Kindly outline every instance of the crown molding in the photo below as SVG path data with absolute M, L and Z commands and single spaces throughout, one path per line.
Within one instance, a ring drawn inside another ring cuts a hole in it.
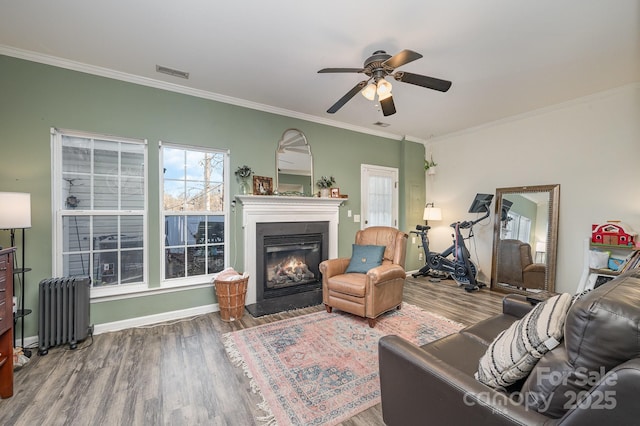
M 401 136 L 386 132 L 378 131 L 316 116 L 241 99 L 154 79 L 135 75 L 53 56 L 12 47 L 0 44 L 0 55 L 7 56 L 98 76 L 182 94 L 269 113 L 288 117 L 342 129 L 384 138 L 396 140 L 406 140 L 414 142 L 424 143 L 424 140 L 410 136 Z
M 556 111 L 606 98 L 616 94 L 631 90 L 640 90 L 640 82 L 635 82 L 621 86 L 597 92 L 567 101 L 536 109 L 523 113 L 507 117 L 497 120 L 485 123 L 458 131 L 438 136 L 424 141 L 425 145 L 445 141 L 451 138 L 466 135 L 480 130 L 518 121 Z

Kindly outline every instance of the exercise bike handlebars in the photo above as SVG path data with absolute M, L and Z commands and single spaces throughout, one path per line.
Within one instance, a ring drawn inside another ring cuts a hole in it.
M 488 217 L 489 217 L 490 213 L 490 211 L 489 206 L 487 206 L 485 214 L 475 220 L 471 221 L 456 222 L 451 224 L 450 227 L 455 228 L 457 224 L 459 229 L 468 229 L 470 228 L 474 225 Z M 416 229 L 418 229 L 417 226 Z

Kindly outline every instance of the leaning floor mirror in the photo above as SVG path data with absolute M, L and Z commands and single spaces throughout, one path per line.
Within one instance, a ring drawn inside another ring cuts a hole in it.
M 554 293 L 555 285 L 558 229 L 560 184 L 501 188 L 496 189 L 491 285 L 491 289 L 505 293 L 536 294 L 546 291 Z

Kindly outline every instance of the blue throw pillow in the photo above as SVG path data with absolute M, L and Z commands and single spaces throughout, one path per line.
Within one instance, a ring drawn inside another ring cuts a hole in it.
M 352 256 L 349 264 L 345 272 L 346 273 L 366 273 L 371 269 L 380 265 L 381 265 L 386 246 L 368 245 L 360 245 L 352 244 Z

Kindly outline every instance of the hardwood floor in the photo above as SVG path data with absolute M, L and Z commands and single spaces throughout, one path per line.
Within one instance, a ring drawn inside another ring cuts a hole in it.
M 229 331 L 250 327 L 324 309 L 322 305 L 254 319 L 247 312 L 242 319 L 231 323 L 221 321 L 218 312 L 172 323 L 97 335 L 90 346 L 85 341 L 78 350 L 72 351 L 64 346 L 52 349 L 46 357 L 34 354 L 30 362 L 15 374 L 14 397 L 0 401 L 0 424 L 5 425 L 237 425 L 258 425 L 256 418 L 263 414 L 258 408 L 259 396 L 251 392 L 248 378 L 228 361 L 220 336 Z M 404 301 L 468 325 L 500 312 L 503 294 L 493 293 L 486 289 L 469 294 L 450 280 L 432 284 L 426 277 L 414 278 L 409 277 L 405 286 Z M 379 404 L 342 423 L 343 426 L 383 425 L 381 408 Z

